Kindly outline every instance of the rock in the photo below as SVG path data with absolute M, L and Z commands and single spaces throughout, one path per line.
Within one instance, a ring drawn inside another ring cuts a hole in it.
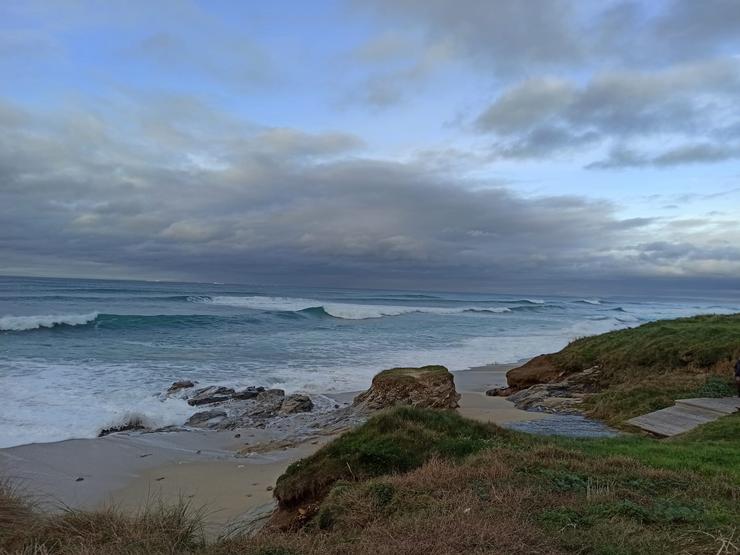
M 485 392 L 487 396 L 501 396 L 503 397 L 508 396 L 517 391 L 510 387 L 505 388 L 495 388 L 488 390 Z
M 174 393 L 183 389 L 191 388 L 195 386 L 195 382 L 188 380 L 182 380 L 174 382 L 168 389 L 166 393 L 170 394 Z
M 261 392 L 252 400 L 253 406 L 243 413 L 242 416 L 257 418 L 268 418 L 276 415 L 280 409 L 285 398 L 285 392 L 281 389 L 269 389 Z
M 444 366 L 427 366 L 419 368 L 395 368 L 381 372 L 374 377 L 370 389 L 354 398 L 353 406 L 375 410 L 398 405 L 410 405 L 415 407 L 452 409 L 457 408 L 460 396 L 456 391 L 452 374 Z
M 239 391 L 235 392 L 232 396 L 233 399 L 242 400 L 246 400 L 254 398 L 258 396 L 258 394 L 265 390 L 262 388 L 258 388 L 251 386 Z
M 557 368 L 549 355 L 539 355 L 520 367 L 509 370 L 506 375 L 509 387 L 516 391 L 538 384 L 553 382 L 558 380 L 564 376 L 564 372 Z
M 594 367 L 572 374 L 560 381 L 549 383 L 538 384 L 514 393 L 508 397 L 509 401 L 513 402 L 517 408 L 551 413 L 570 414 L 577 414 L 581 412 L 580 406 L 585 398 L 597 390 L 597 386 L 600 373 L 598 367 Z
M 283 401 L 280 410 L 280 414 L 292 414 L 302 412 L 308 412 L 312 410 L 314 406 L 313 402 L 307 395 L 299 394 L 293 394 L 286 397 Z
M 235 393 L 235 389 L 219 386 L 213 386 L 209 387 L 203 388 L 194 392 L 193 396 L 188 399 L 188 405 L 195 406 L 206 404 L 211 404 L 229 400 Z
M 143 430 L 147 429 L 142 418 L 136 415 L 128 418 L 124 423 L 99 430 L 98 437 L 103 437 L 110 434 L 126 431 L 130 431 Z
M 226 411 L 215 409 L 213 410 L 201 411 L 194 414 L 189 418 L 185 424 L 187 426 L 193 427 L 210 428 L 218 426 L 227 416 Z

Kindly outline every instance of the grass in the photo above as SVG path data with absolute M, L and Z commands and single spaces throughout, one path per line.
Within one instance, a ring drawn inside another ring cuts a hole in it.
M 89 511 L 67 509 L 58 513 L 48 514 L 40 512 L 24 495 L 6 482 L 0 485 L 0 553 L 18 553 L 31 555 L 62 554 L 86 555 L 101 554 L 142 555 L 152 553 L 196 553 L 205 548 L 203 529 L 203 514 L 184 501 L 175 504 L 151 503 L 138 512 L 128 513 L 112 508 Z
M 632 417 L 672 405 L 675 399 L 683 397 L 732 395 L 731 378 L 733 361 L 740 357 L 740 314 L 690 317 L 649 323 L 637 327 L 579 339 L 550 357 L 557 367 L 568 372 L 576 372 L 598 365 L 601 369 L 597 384 L 598 392 L 587 399 L 584 405 L 590 415 L 617 425 Z
M 496 427 L 464 419 L 455 412 L 401 407 L 393 411 L 383 413 L 370 419 L 364 426 L 346 433 L 311 456 L 291 465 L 277 481 L 275 495 L 282 507 L 290 507 L 322 497 L 334 483 L 340 480 L 361 480 L 385 474 L 405 472 L 418 467 L 434 456 L 457 459 L 491 446 L 496 442 L 500 442 L 513 434 Z
M 589 440 L 536 437 L 519 434 L 498 435 L 494 444 L 463 457 L 435 455 L 410 471 L 389 473 L 367 479 L 343 479 L 336 482 L 320 503 L 319 510 L 302 530 L 265 532 L 256 539 L 237 539 L 222 548 L 235 553 L 365 554 L 542 553 L 654 554 L 669 553 L 739 553 L 740 471 L 735 463 L 740 459 L 740 417 L 729 417 L 667 442 L 643 437 Z M 406 419 L 417 409 L 404 409 Z
M 38 554 L 122 554 L 164 553 L 277 555 L 402 554 L 416 555 L 469 553 L 546 554 L 584 553 L 599 554 L 740 553 L 740 489 L 740 416 L 730 416 L 664 442 L 639 436 L 583 440 L 532 436 L 470 421 L 450 412 L 401 407 L 380 415 L 295 466 L 280 480 L 285 489 L 289 483 L 296 499 L 308 494 L 317 505 L 316 515 L 298 530 L 266 529 L 256 537 L 232 537 L 208 543 L 204 542 L 200 517 L 183 504 L 169 508 L 155 505 L 134 516 L 115 511 L 70 512 L 49 516 L 39 514 L 7 486 L 0 493 L 0 552 Z

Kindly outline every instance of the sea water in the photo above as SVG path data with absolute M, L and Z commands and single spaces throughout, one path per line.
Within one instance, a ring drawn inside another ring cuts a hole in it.
M 135 413 L 154 426 L 182 423 L 195 410 L 179 399 L 162 400 L 159 394 L 176 379 L 191 379 L 204 384 L 279 387 L 291 392 L 325 393 L 365 389 L 375 373 L 387 367 L 443 364 L 453 371 L 490 363 L 507 363 L 560 349 L 575 338 L 622 328 L 657 319 L 705 313 L 731 313 L 740 310 L 730 302 L 714 300 L 654 300 L 634 298 L 579 297 L 270 287 L 218 284 L 0 277 L 0 446 L 95 436 L 101 428 L 120 423 Z

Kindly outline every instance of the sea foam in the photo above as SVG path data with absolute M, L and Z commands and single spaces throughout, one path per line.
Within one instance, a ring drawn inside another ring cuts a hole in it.
M 449 308 L 445 307 L 415 306 L 403 306 L 325 302 L 320 300 L 283 297 L 249 296 L 216 296 L 211 298 L 197 297 L 188 298 L 193 302 L 204 302 L 213 304 L 248 308 L 255 310 L 291 312 L 301 312 L 313 309 L 320 309 L 329 316 L 342 319 L 354 320 L 371 319 L 417 313 L 442 314 L 459 314 L 468 312 L 497 313 L 512 312 L 509 307 L 478 307 L 474 306 Z

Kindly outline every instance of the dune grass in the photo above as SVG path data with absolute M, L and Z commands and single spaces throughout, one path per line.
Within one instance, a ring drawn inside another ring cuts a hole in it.
M 604 554 L 739 553 L 740 479 L 735 462 L 740 459 L 740 417 L 729 417 L 667 442 L 641 437 L 583 440 L 537 437 L 514 433 L 498 436 L 495 443 L 462 458 L 435 453 L 415 469 L 363 479 L 343 479 L 336 481 L 322 501 L 315 517 L 300 531 L 271 531 L 251 540 L 237 539 L 219 548 L 224 552 L 302 554 L 398 554 L 508 553 L 513 554 L 599 553 Z M 392 417 L 426 419 L 427 412 L 404 408 L 404 414 Z M 338 452 L 325 452 L 323 460 L 342 453 Z M 384 434 L 391 430 L 378 429 L 373 433 Z M 295 472 L 310 472 L 308 466 Z
M 337 480 L 361 480 L 384 474 L 405 472 L 422 465 L 425 461 L 434 456 L 457 459 L 476 452 L 512 437 L 511 433 L 497 427 L 465 419 L 451 411 L 413 409 L 409 407 L 401 407 L 371 418 L 364 426 L 346 433 L 311 456 L 292 464 L 277 481 L 275 495 L 282 506 L 287 507 L 322 497 Z
M 41 515 L 7 486 L 0 493 L 0 552 L 38 554 L 163 554 L 167 553 L 276 555 L 403 554 L 415 555 L 472 553 L 543 554 L 588 553 L 601 554 L 740 553 L 740 468 L 740 416 L 729 416 L 673 439 L 660 441 L 639 436 L 582 440 L 532 436 L 466 420 L 451 412 L 401 407 L 377 416 L 359 429 L 342 436 L 280 478 L 284 489 L 290 483 L 295 500 L 309 494 L 319 510 L 298 530 L 265 529 L 256 537 L 236 537 L 205 543 L 202 532 L 202 517 L 185 504 L 169 507 L 154 505 L 133 516 L 114 510 Z
M 574 372 L 597 366 L 601 369 L 598 379 L 598 392 L 586 400 L 584 407 L 591 416 L 619 425 L 629 418 L 672 405 L 676 398 L 690 397 L 732 395 L 732 367 L 734 360 L 740 357 L 740 314 L 728 315 L 711 315 L 652 322 L 634 328 L 578 339 L 550 357 L 557 367 L 567 372 Z

